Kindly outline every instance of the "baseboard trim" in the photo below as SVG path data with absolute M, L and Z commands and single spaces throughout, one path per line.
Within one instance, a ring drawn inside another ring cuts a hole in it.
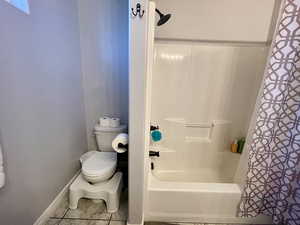
M 44 225 L 48 220 L 50 216 L 51 216 L 62 201 L 65 195 L 69 193 L 68 192 L 69 187 L 76 178 L 80 173 L 80 169 L 65 186 L 60 192 L 54 199 L 51 203 L 45 210 L 41 215 L 35 222 L 33 225 Z
M 141 223 L 135 224 L 129 223 L 129 222 L 127 219 L 126 225 L 144 225 L 144 217 L 143 215 Z
M 143 225 L 145 223 L 137 224 L 131 224 L 127 222 L 126 225 Z

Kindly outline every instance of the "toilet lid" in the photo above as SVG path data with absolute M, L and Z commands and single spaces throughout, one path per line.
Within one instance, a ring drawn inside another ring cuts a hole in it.
M 116 166 L 117 162 L 117 153 L 115 152 L 96 152 L 83 162 L 82 166 L 82 170 L 83 174 L 90 176 L 100 176 L 114 170 Z

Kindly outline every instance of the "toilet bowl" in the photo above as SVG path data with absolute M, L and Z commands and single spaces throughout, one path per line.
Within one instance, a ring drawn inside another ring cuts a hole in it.
M 82 169 L 81 169 L 83 177 L 89 182 L 92 183 L 97 183 L 105 181 L 111 178 L 115 172 L 117 164 L 117 153 L 115 152 L 104 152 L 90 151 L 92 152 L 88 152 L 81 156 L 80 161 L 81 161 Z

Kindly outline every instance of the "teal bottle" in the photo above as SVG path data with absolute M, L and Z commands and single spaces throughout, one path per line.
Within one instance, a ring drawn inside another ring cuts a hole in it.
M 160 141 L 162 138 L 162 134 L 159 130 L 155 130 L 151 132 L 151 136 L 153 141 L 156 142 Z

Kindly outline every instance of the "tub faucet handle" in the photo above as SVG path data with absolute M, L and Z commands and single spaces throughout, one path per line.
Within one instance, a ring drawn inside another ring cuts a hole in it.
M 151 125 L 150 127 L 150 131 L 159 130 L 159 126 L 157 126 Z
M 155 157 L 160 157 L 160 152 L 158 151 L 149 151 L 149 155 L 150 157 L 157 156 Z

